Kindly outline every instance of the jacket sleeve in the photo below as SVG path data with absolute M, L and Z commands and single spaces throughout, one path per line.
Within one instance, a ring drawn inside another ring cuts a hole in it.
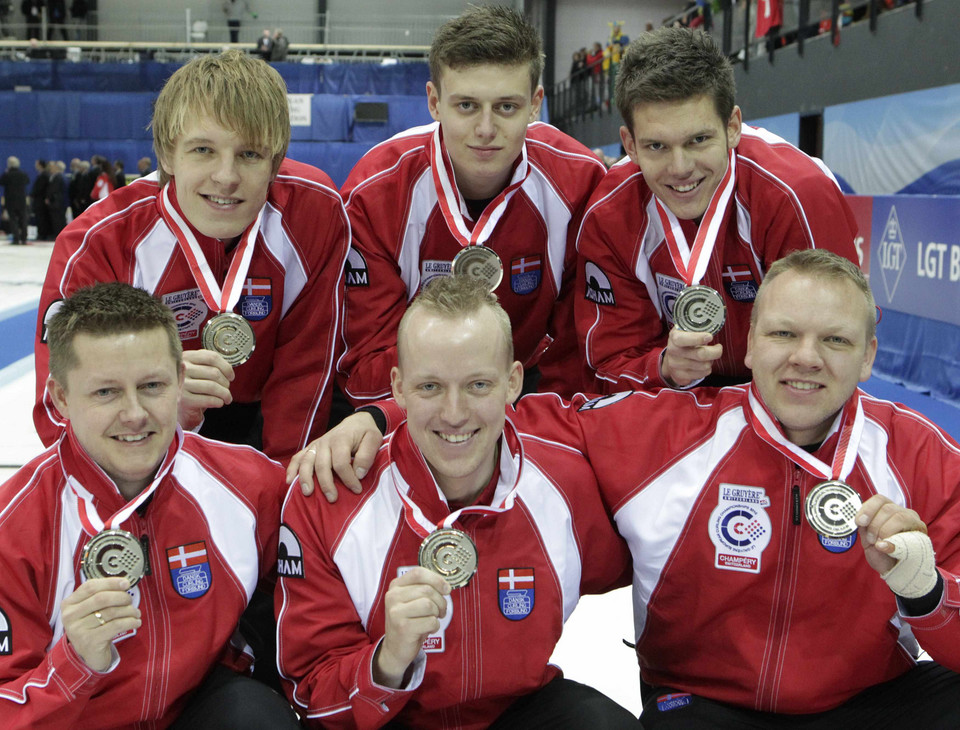
M 763 260 L 763 267 L 766 271 L 773 262 L 796 250 L 811 248 L 821 248 L 829 250 L 859 265 L 861 261 L 855 243 L 858 231 L 855 216 L 837 184 L 811 161 L 803 160 L 810 169 L 791 183 L 791 195 L 781 195 L 778 200 L 766 200 L 761 218 L 766 224 L 762 230 L 754 231 L 755 241 L 761 242 L 758 247 Z
M 344 268 L 350 241 L 350 227 L 339 195 L 331 189 L 322 193 L 326 198 L 317 201 L 309 225 L 299 229 L 309 233 L 298 242 L 302 259 L 307 266 L 305 286 L 278 326 L 272 371 L 264 384 L 261 400 L 264 452 L 276 459 L 286 462 L 309 442 L 325 432 L 329 418 L 336 361 L 342 351 L 342 327 L 344 287 Z
M 33 730 L 37 728 L 60 728 L 67 730 L 75 726 L 103 675 L 90 669 L 73 649 L 64 635 L 55 641 L 48 618 L 49 612 L 38 594 L 43 592 L 50 580 L 35 564 L 42 549 L 28 550 L 30 560 L 12 541 L 23 541 L 25 534 L 10 518 L 18 516 L 14 511 L 3 523 L 3 538 L 0 543 L 0 624 L 6 623 L 5 630 L 0 630 L 0 726 L 8 730 Z
M 390 370 L 397 364 L 396 345 L 397 330 L 408 301 L 406 285 L 402 279 L 394 249 L 396 236 L 392 230 L 395 217 L 405 215 L 404 211 L 378 211 L 387 201 L 368 199 L 370 191 L 360 188 L 350 197 L 347 206 L 352 232 L 351 266 L 346 288 L 345 336 L 346 350 L 339 367 L 344 380 L 344 393 L 355 407 L 389 396 L 390 390 Z
M 578 346 L 575 319 L 575 300 L 579 291 L 577 280 L 578 257 L 576 244 L 577 236 L 590 195 L 603 178 L 603 167 L 591 163 L 581 171 L 584 178 L 581 188 L 583 193 L 575 208 L 567 230 L 567 243 L 563 274 L 558 297 L 550 317 L 548 333 L 553 340 L 538 365 L 541 375 L 538 390 L 542 392 L 556 392 L 568 398 L 588 387 L 588 374 Z
M 283 512 L 286 540 L 298 540 L 302 555 L 302 578 L 282 569 L 275 601 L 278 623 L 278 658 L 280 674 L 286 694 L 302 718 L 312 727 L 343 728 L 353 727 L 374 728 L 386 724 L 403 708 L 422 678 L 426 655 L 420 653 L 408 690 L 395 690 L 374 684 L 371 665 L 378 642 L 367 634 L 342 577 L 329 552 L 321 531 L 315 505 L 304 499 L 296 482 L 288 493 Z
M 914 617 L 901 615 L 902 620 L 909 624 L 917 640 L 934 660 L 956 672 L 960 670 L 960 446 L 937 429 L 930 429 L 909 440 L 910 459 L 915 459 L 913 467 L 918 476 L 917 483 L 910 485 L 910 492 L 916 495 L 913 506 L 927 525 L 929 535 L 935 551 L 937 567 L 944 581 L 943 597 L 938 607 L 926 616 Z
M 35 374 L 36 394 L 33 415 L 35 427 L 44 446 L 51 446 L 61 435 L 65 422 L 46 392 L 46 381 L 49 374 L 49 353 L 46 341 L 45 320 L 56 311 L 55 304 L 80 288 L 104 281 L 129 281 L 131 277 L 126 272 L 116 270 L 115 264 L 102 254 L 103 246 L 99 244 L 104 235 L 83 224 L 91 219 L 85 216 L 73 222 L 57 237 L 45 277 L 41 294 L 35 336 Z
M 618 218 L 609 215 L 610 208 L 618 204 L 615 198 L 590 208 L 578 237 L 578 266 L 577 295 L 575 299 L 576 331 L 586 364 L 594 377 L 589 389 L 605 393 L 665 386 L 660 371 L 660 359 L 666 343 L 668 331 L 655 306 L 643 281 L 639 281 L 633 263 L 641 242 L 642 231 L 625 230 Z

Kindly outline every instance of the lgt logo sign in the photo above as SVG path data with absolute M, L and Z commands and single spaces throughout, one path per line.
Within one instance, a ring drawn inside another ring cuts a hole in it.
M 895 206 L 892 206 L 887 220 L 879 246 L 879 258 L 880 268 L 888 301 L 892 301 L 906 263 L 906 250 Z

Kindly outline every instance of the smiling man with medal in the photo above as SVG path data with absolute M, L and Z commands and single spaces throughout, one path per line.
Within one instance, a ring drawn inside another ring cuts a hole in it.
M 510 8 L 484 5 L 472 8 L 438 28 L 431 47 L 426 100 L 434 124 L 410 129 L 375 147 L 356 164 L 341 190 L 351 222 L 352 243 L 347 272 L 345 335 L 347 349 L 339 366 L 346 379 L 345 392 L 355 407 L 389 395 L 391 368 L 396 365 L 396 332 L 401 315 L 418 290 L 436 276 L 467 274 L 486 280 L 511 318 L 515 350 L 528 378 L 528 388 L 572 394 L 582 389 L 583 367 L 577 352 L 573 307 L 576 266 L 575 235 L 589 197 L 606 170 L 584 145 L 538 119 L 544 92 L 539 80 L 544 64 L 541 41 L 531 23 Z
M 9 729 L 130 727 L 141 724 L 185 728 L 299 728 L 289 705 L 276 692 L 246 676 L 253 658 L 238 629 L 242 613 L 257 591 L 272 591 L 284 474 L 276 463 L 252 449 L 210 441 L 178 428 L 178 405 L 185 376 L 176 321 L 168 306 L 139 289 L 116 281 L 82 289 L 64 301 L 47 324 L 51 372 L 48 383 L 51 399 L 67 422 L 59 441 L 0 487 L 0 725 Z M 255 658 L 272 664 L 272 655 Z
M 580 346 L 600 392 L 741 383 L 751 376 L 743 362 L 752 303 L 769 265 L 792 250 L 825 247 L 858 264 L 855 219 L 834 177 L 822 163 L 765 130 L 742 125 L 742 111 L 734 103 L 734 75 L 729 61 L 708 34 L 687 29 L 666 27 L 642 35 L 625 49 L 617 77 L 616 100 L 624 122 L 619 134 L 628 158 L 613 166 L 592 197 L 578 237 L 579 264 L 576 321 Z
M 360 496 L 345 491 L 337 502 L 319 507 L 294 484 L 284 504 L 277 603 L 280 669 L 290 699 L 309 722 L 327 727 L 376 727 L 395 721 L 407 727 L 485 727 L 495 720 L 515 728 L 535 721 L 553 728 L 636 728 L 636 717 L 594 689 L 562 678 L 549 661 L 563 625 L 583 592 L 600 592 L 615 586 L 628 574 L 626 547 L 613 530 L 585 461 L 573 450 L 519 433 L 505 413 L 522 388 L 522 365 L 513 359 L 509 319 L 483 279 L 459 276 L 434 279 L 410 305 L 398 326 L 399 364 L 393 369 L 392 389 L 407 418 L 378 455 Z
M 64 422 L 45 390 L 47 350 L 44 323 L 55 313 L 60 301 L 79 288 L 101 281 L 119 280 L 138 286 L 160 298 L 174 313 L 184 350 L 185 378 L 179 414 L 180 426 L 217 440 L 249 444 L 282 461 L 325 430 L 329 419 L 334 365 L 342 343 L 343 274 L 349 243 L 349 226 L 339 194 L 327 175 L 315 168 L 286 158 L 290 132 L 286 85 L 275 69 L 237 50 L 219 54 L 204 54 L 174 72 L 158 96 L 151 123 L 159 171 L 120 189 L 81 215 L 58 236 L 44 283 L 36 341 L 37 398 L 33 418 L 42 441 L 48 446 L 58 438 Z
M 643 726 L 651 729 L 896 727 L 955 728 L 960 721 L 960 445 L 923 416 L 903 406 L 870 397 L 857 388 L 870 374 L 876 351 L 876 309 L 869 285 L 857 266 L 827 250 L 801 250 L 773 263 L 760 287 L 750 327 L 746 362 L 754 375 L 750 385 L 685 391 L 625 392 L 567 404 L 552 396 L 523 397 L 515 409 L 518 427 L 548 441 L 564 443 L 588 457 L 603 496 L 633 555 L 636 638 L 642 680 Z M 336 441 L 363 445 L 352 466 L 362 471 L 369 467 L 377 438 L 363 426 L 371 417 L 358 413 L 293 460 L 307 480 L 320 462 L 332 463 L 342 476 L 349 472 Z M 399 417 L 395 405 L 382 405 L 391 424 Z M 922 647 L 934 661 L 917 661 Z

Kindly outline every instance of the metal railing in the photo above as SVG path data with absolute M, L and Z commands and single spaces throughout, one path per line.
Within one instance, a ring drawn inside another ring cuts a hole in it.
M 48 43 L 53 40 L 83 49 L 85 57 L 97 48 L 86 43 L 100 43 L 105 52 L 92 57 L 110 56 L 119 43 L 126 51 L 159 50 L 172 54 L 220 49 L 230 44 L 230 30 L 225 19 L 218 12 L 214 20 L 187 9 L 182 19 L 174 18 L 159 5 L 152 9 L 144 9 L 136 24 L 103 23 L 94 11 L 83 19 L 61 24 L 49 24 L 45 11 L 38 26 L 29 26 L 17 15 L 18 22 L 10 22 L 12 15 L 0 16 L 0 49 L 24 49 L 13 41 L 27 42 L 28 32 L 37 30 L 37 44 L 42 48 L 55 49 L 60 47 Z M 290 43 L 289 53 L 293 56 L 316 56 L 349 59 L 359 57 L 424 58 L 435 31 L 450 16 L 428 15 L 411 15 L 374 21 L 369 19 L 333 18 L 328 14 L 319 13 L 304 17 L 293 15 L 277 2 L 268 19 L 246 20 L 241 27 L 238 46 L 252 49 L 264 28 L 281 28 Z
M 703 28 L 715 36 L 730 59 L 745 66 L 766 54 L 772 63 L 774 53 L 792 47 L 802 55 L 805 40 L 814 36 L 829 33 L 837 43 L 842 26 L 852 22 L 868 22 L 874 31 L 883 8 L 881 0 L 784 0 L 784 22 L 774 33 L 755 39 L 756 21 L 756 1 L 721 0 L 722 11 L 712 15 L 711 22 Z M 564 79 L 547 90 L 550 106 L 551 122 L 562 129 L 571 122 L 595 115 L 618 114 L 613 94 L 618 64 L 608 63 L 606 70 L 599 61 L 593 69 L 588 68 L 581 74 Z M 689 14 L 696 9 L 692 8 L 664 20 L 664 25 L 689 24 Z M 923 0 L 907 0 L 899 5 L 912 5 L 917 16 L 922 17 Z

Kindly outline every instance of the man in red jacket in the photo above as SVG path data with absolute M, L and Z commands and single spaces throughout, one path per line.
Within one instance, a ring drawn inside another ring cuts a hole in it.
M 283 478 L 281 467 L 250 447 L 222 444 L 179 430 L 178 403 L 185 375 L 177 326 L 168 307 L 139 289 L 115 281 L 83 289 L 66 299 L 48 324 L 51 398 L 67 422 L 59 440 L 0 487 L 0 726 L 12 730 L 47 728 L 167 727 L 176 720 L 179 728 L 297 728 L 296 717 L 281 696 L 245 675 L 253 657 L 237 631 L 242 612 L 256 592 L 272 592 Z M 258 661 L 273 663 L 273 656 L 257 656 Z
M 431 278 L 464 268 L 484 274 L 512 321 L 515 351 L 529 379 L 524 390 L 554 391 L 569 395 L 582 389 L 582 364 L 577 351 L 573 309 L 576 255 L 574 238 L 587 200 L 606 170 L 586 147 L 549 125 L 536 121 L 544 98 L 539 79 L 543 65 L 542 46 L 535 28 L 513 9 L 479 5 L 438 28 L 431 48 L 427 103 L 435 124 L 410 129 L 376 146 L 357 163 L 341 190 L 350 218 L 353 242 L 347 265 L 345 335 L 347 349 L 338 367 L 346 378 L 345 392 L 355 407 L 389 394 L 391 368 L 396 365 L 396 326 L 409 301 Z
M 578 238 L 578 290 L 575 304 L 579 345 L 599 392 L 748 382 L 750 375 L 744 363 L 751 308 L 759 285 L 771 263 L 793 250 L 825 247 L 858 264 L 855 221 L 836 181 L 824 165 L 771 133 L 742 125 L 731 64 L 708 34 L 683 28 L 661 28 L 632 42 L 624 52 L 616 85 L 617 103 L 624 122 L 619 134 L 628 157 L 609 171 L 591 199 Z
M 602 495 L 633 554 L 634 617 L 644 705 L 643 726 L 652 729 L 898 727 L 955 728 L 960 722 L 960 446 L 933 423 L 908 408 L 867 396 L 856 385 L 869 377 L 876 350 L 876 311 L 869 285 L 856 265 L 828 251 L 803 249 L 774 263 L 760 288 L 749 331 L 747 362 L 754 376 L 750 386 L 622 393 L 567 404 L 552 396 L 533 394 L 519 401 L 515 419 L 522 429 L 578 450 L 590 460 Z M 331 432 L 302 455 L 307 478 Z M 368 468 L 372 456 L 366 443 L 356 465 Z M 921 646 L 934 661 L 919 661 Z M 336 462 L 345 483 L 347 463 Z M 362 413 L 351 424 L 370 420 Z M 354 433 L 346 443 L 362 442 Z
M 409 306 L 398 328 L 399 365 L 392 370 L 392 388 L 407 417 L 375 461 L 362 496 L 350 494 L 320 510 L 294 485 L 285 501 L 280 539 L 277 596 L 279 663 L 287 695 L 312 726 L 373 728 L 394 722 L 409 728 L 541 727 L 602 730 L 639 727 L 635 716 L 595 690 L 564 678 L 549 661 L 565 621 L 583 592 L 598 593 L 622 584 L 629 572 L 626 546 L 613 529 L 587 464 L 575 450 L 518 432 L 504 411 L 522 389 L 522 366 L 513 357 L 509 318 L 484 283 L 459 276 L 434 279 Z
M 125 281 L 156 295 L 174 311 L 187 365 L 179 424 L 211 438 L 261 447 L 270 457 L 285 460 L 326 429 L 330 407 L 334 364 L 339 353 L 344 264 L 349 244 L 349 226 L 338 192 L 322 170 L 284 158 L 291 134 L 285 82 L 274 69 L 237 50 L 200 56 L 174 72 L 156 99 L 152 124 L 159 171 L 116 191 L 72 222 L 57 239 L 42 291 L 36 338 L 36 398 L 34 421 L 42 441 L 48 445 L 57 439 L 64 422 L 46 393 L 47 353 L 44 323 L 66 296 L 98 281 Z

